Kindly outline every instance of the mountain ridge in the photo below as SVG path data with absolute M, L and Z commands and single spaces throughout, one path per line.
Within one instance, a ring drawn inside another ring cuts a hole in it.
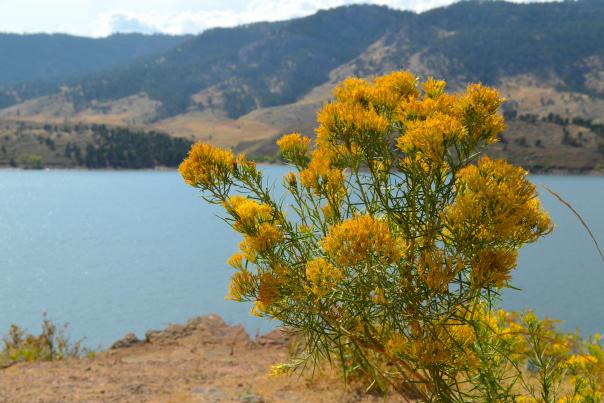
M 544 153 L 552 158 L 564 158 L 565 152 L 576 156 L 571 169 L 588 170 L 604 163 L 603 136 L 586 127 L 573 129 L 557 127 L 553 130 L 547 117 L 552 114 L 568 120 L 582 119 L 604 124 L 604 41 L 604 3 L 592 0 L 572 2 L 516 4 L 500 1 L 466 1 L 420 13 L 399 11 L 380 6 L 356 5 L 325 10 L 308 17 L 272 23 L 256 23 L 234 28 L 217 28 L 187 39 L 164 53 L 89 75 L 71 85 L 39 97 L 21 96 L 18 89 L 0 91 L 0 99 L 14 97 L 14 102 L 0 110 L 0 119 L 31 121 L 75 122 L 146 126 L 186 138 L 205 141 L 254 153 L 275 155 L 274 138 L 288 131 L 313 132 L 315 111 L 332 97 L 330 92 L 337 82 L 347 76 L 369 77 L 401 69 L 410 70 L 423 79 L 431 75 L 447 80 L 452 91 L 462 90 L 468 82 L 480 81 L 497 87 L 510 100 L 504 107 L 511 121 L 522 115 L 536 115 L 535 122 L 519 121 L 511 125 L 512 137 L 527 137 L 513 130 L 525 130 L 533 136 L 540 130 L 552 130 L 559 145 L 551 144 L 557 152 L 545 152 L 534 145 L 537 139 L 528 139 L 525 146 L 505 146 L 510 156 Z M 590 140 L 572 149 L 567 137 L 579 134 Z M 542 161 L 540 170 L 561 165 Z
M 188 36 L 128 34 L 116 34 L 101 38 L 92 38 L 63 34 L 24 34 L 0 33 L 0 53 L 5 61 L 0 66 L 0 87 L 15 85 L 38 80 L 44 81 L 65 79 L 99 71 L 112 66 L 133 61 L 140 57 L 146 56 L 156 53 L 162 53 L 184 41 Z

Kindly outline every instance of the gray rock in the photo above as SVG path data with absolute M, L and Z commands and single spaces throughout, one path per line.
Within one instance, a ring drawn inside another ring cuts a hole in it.
M 117 349 L 128 348 L 138 344 L 143 343 L 134 333 L 128 333 L 121 339 L 115 342 L 110 348 L 113 349 Z

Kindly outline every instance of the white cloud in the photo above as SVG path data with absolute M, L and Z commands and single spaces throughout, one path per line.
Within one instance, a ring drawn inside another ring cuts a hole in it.
M 148 34 L 158 32 L 158 29 L 141 20 L 140 17 L 119 13 L 115 13 L 107 16 L 104 22 L 104 25 L 109 33 L 117 32 L 126 33 L 136 32 Z
M 87 33 L 96 36 L 105 36 L 117 32 L 140 32 L 147 33 L 158 32 L 172 34 L 199 33 L 209 28 L 218 27 L 229 27 L 259 21 L 275 21 L 310 15 L 318 10 L 356 3 L 370 3 L 388 6 L 392 8 L 420 12 L 433 8 L 453 3 L 453 0 L 251 0 L 243 7 L 237 7 L 208 10 L 193 9 L 177 11 L 171 13 L 155 12 L 137 12 L 121 9 L 101 14 L 94 23 L 92 32 Z M 185 7 L 191 4 L 181 4 L 179 8 Z M 516 0 L 521 2 L 526 0 Z
M 259 21 L 276 21 L 309 15 L 320 9 L 330 8 L 360 2 L 353 0 L 308 0 L 304 1 L 292 0 L 253 0 L 248 3 L 247 7 L 237 10 L 195 11 L 185 11 L 166 14 L 157 12 L 137 13 L 124 10 L 120 10 L 101 15 L 96 21 L 92 34 L 96 36 L 104 36 L 117 32 L 159 32 L 173 34 L 198 33 L 206 29 L 216 27 L 229 27 Z M 401 8 L 421 10 L 425 8 L 422 3 L 439 4 L 445 4 L 451 0 L 412 1 L 394 0 L 388 1 L 380 0 L 373 3 L 388 5 L 395 8 Z M 412 3 L 412 7 L 407 7 Z

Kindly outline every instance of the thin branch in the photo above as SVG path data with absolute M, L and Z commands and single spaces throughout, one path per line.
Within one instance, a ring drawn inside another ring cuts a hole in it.
M 588 225 L 579 213 L 574 209 L 570 203 L 565 200 L 557 193 L 547 187 L 547 186 L 543 185 L 541 186 L 552 195 L 557 198 L 560 202 L 570 209 L 580 221 L 583 226 L 587 231 L 592 240 L 593 241 L 601 259 L 604 263 L 604 253 L 600 247 L 598 242 L 593 233 Z

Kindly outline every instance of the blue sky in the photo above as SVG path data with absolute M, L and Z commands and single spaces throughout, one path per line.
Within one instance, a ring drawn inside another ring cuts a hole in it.
M 273 21 L 308 15 L 320 9 L 355 3 L 369 3 L 387 5 L 394 8 L 420 11 L 452 3 L 452 0 L 268 0 L 80 0 L 0 0 L 0 31 L 24 33 L 39 32 L 62 32 L 87 36 L 105 36 L 115 32 L 160 32 L 173 34 L 198 33 L 208 28 L 219 26 L 231 26 L 263 20 Z M 515 0 L 518 2 L 531 0 Z

